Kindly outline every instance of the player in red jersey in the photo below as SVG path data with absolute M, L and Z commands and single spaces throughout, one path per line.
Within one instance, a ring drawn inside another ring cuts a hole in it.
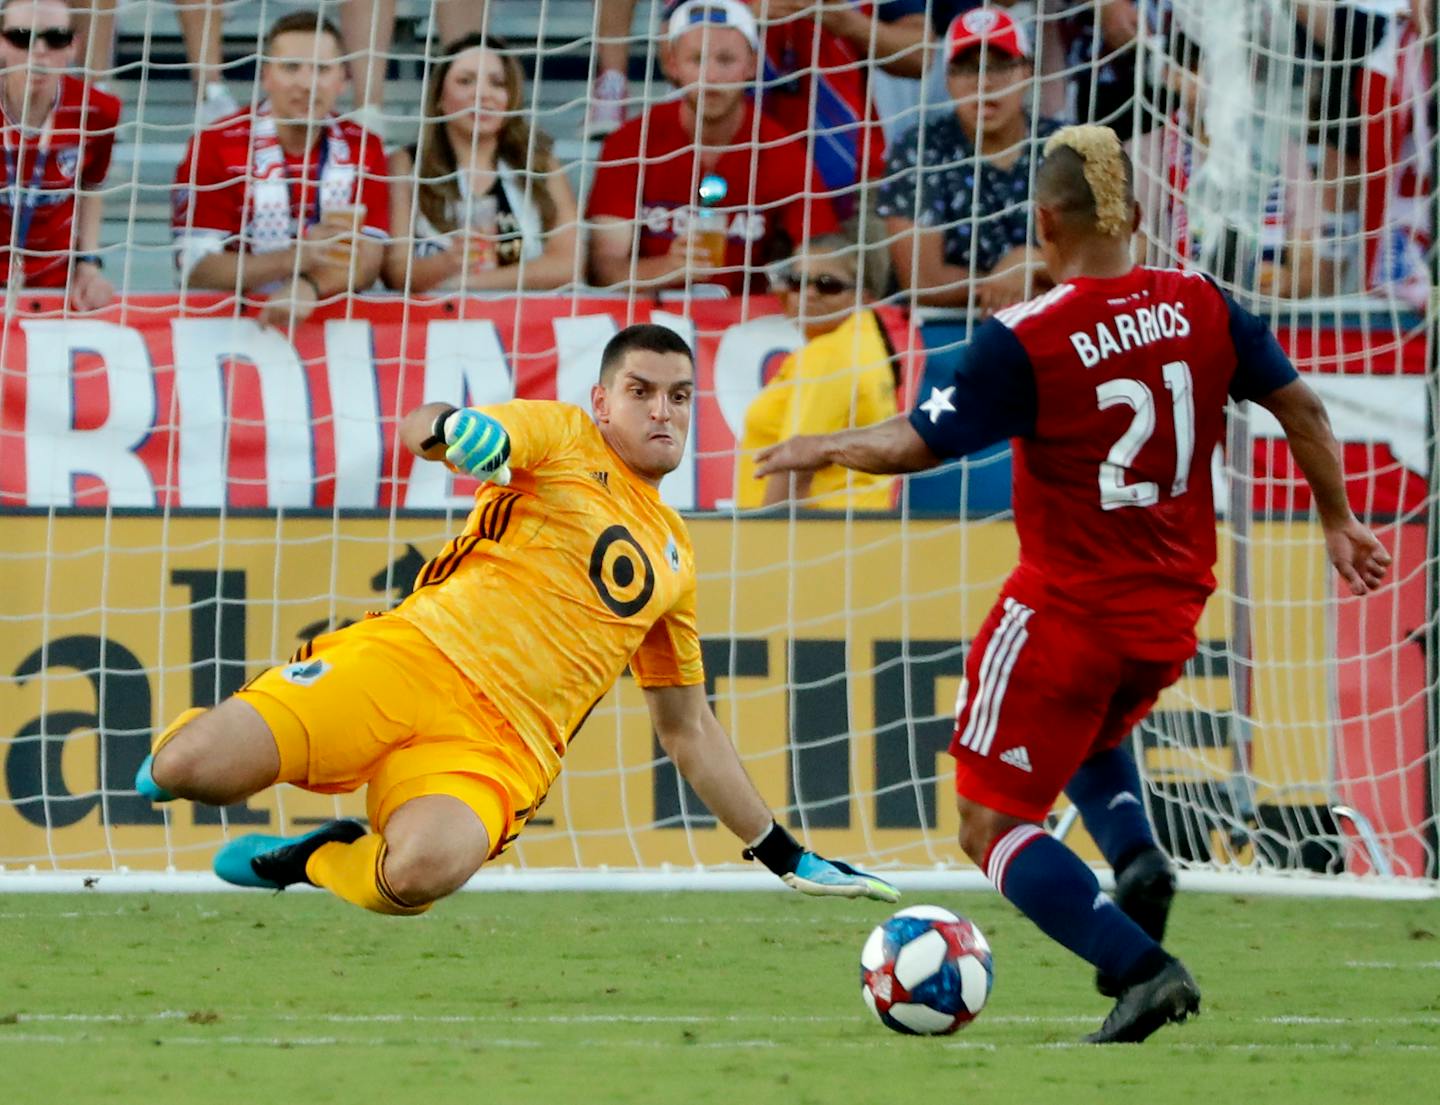
M 666 73 L 679 90 L 678 98 L 655 105 L 611 135 L 603 144 L 586 212 L 592 226 L 591 273 L 596 285 L 654 288 L 715 282 L 735 293 L 764 290 L 764 265 L 790 253 L 796 244 L 839 227 L 819 176 L 807 162 L 806 142 L 757 109 L 745 95 L 756 76 L 758 32 L 750 10 L 735 0 L 690 0 L 671 15 L 663 54 Z M 725 231 L 724 265 L 717 264 L 696 230 L 697 195 L 702 177 L 720 177 L 723 193 L 714 204 Z
M 1313 492 L 1331 560 L 1350 592 L 1360 595 L 1381 585 L 1391 558 L 1352 512 L 1345 496 L 1338 448 L 1320 399 L 1299 377 L 1264 324 L 1200 274 L 1133 266 L 1129 244 L 1139 218 L 1130 163 L 1109 127 L 1067 127 L 1052 136 L 1036 178 L 1035 211 L 1042 251 L 1056 288 L 1033 300 L 1004 310 L 978 328 L 948 386 L 934 387 L 912 413 L 862 429 L 787 441 L 759 455 L 760 474 L 838 464 L 874 473 L 910 473 L 1014 437 L 1014 508 L 1021 558 L 970 650 L 954 741 L 962 846 L 1003 894 L 1052 937 L 1096 966 L 1102 991 L 1119 1000 L 1090 1042 L 1135 1042 L 1199 1009 L 1200 991 L 1183 965 L 1159 946 L 1176 882 L 1146 820 L 1138 773 L 1124 741 L 1196 649 L 1195 625 L 1214 586 L 1215 520 L 1209 465 L 1222 433 L 1226 398 L 1258 402 L 1275 415 Z M 1104 898 L 1090 869 L 1040 826 L 1063 787 L 1116 873 L 1116 901 Z
M 193 138 L 177 170 L 172 221 L 176 263 L 182 282 L 190 287 L 270 294 L 262 318 L 273 323 L 307 318 L 319 301 L 372 285 L 378 277 L 389 227 L 387 167 L 381 138 L 331 113 L 346 81 L 339 30 L 312 12 L 294 12 L 275 21 L 265 37 L 260 82 L 266 97 L 253 112 L 248 109 L 219 120 Z
M 3 110 L 4 189 L 0 193 L 0 282 L 34 288 L 67 288 L 71 307 L 84 311 L 103 307 L 113 299 L 113 287 L 103 275 L 98 247 L 103 199 L 98 191 L 108 171 L 121 106 L 118 99 L 60 71 L 74 62 L 75 37 L 70 10 L 62 0 L 13 0 L 0 11 L 0 106 Z

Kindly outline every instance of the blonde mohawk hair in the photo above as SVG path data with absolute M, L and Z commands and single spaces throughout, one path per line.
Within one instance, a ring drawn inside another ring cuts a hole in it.
M 1074 125 L 1061 128 L 1047 140 L 1043 152 L 1047 159 L 1058 150 L 1069 149 L 1082 161 L 1084 180 L 1090 189 L 1095 227 L 1100 233 L 1111 236 L 1122 236 L 1131 229 L 1130 209 L 1132 201 L 1129 164 L 1118 136 L 1110 127 L 1098 125 Z

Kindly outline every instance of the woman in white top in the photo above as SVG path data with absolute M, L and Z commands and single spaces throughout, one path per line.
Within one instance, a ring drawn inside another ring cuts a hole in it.
M 416 146 L 393 154 L 390 160 L 391 238 L 381 274 L 387 287 L 412 293 L 440 290 L 499 291 L 551 289 L 576 281 L 577 207 L 573 190 L 553 155 L 551 138 L 531 127 L 524 107 L 522 68 L 504 42 L 495 36 L 470 35 L 445 47 L 444 58 L 432 71 L 424 97 L 424 118 Z

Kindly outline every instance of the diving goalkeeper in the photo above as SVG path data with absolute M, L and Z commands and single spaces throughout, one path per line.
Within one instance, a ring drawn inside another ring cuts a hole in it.
M 212 710 L 188 709 L 160 734 L 136 779 L 137 790 L 158 802 L 180 797 L 215 805 L 235 803 L 280 781 L 327 794 L 365 788 L 369 827 L 341 819 L 294 838 L 248 834 L 225 845 L 213 861 L 216 873 L 233 884 L 274 889 L 309 882 L 376 913 L 417 914 L 450 893 L 513 842 L 555 781 L 568 743 L 628 663 L 644 695 L 662 748 L 718 819 L 748 845 L 744 852 L 803 893 L 897 900 L 896 888 L 871 875 L 807 851 L 773 818 L 707 703 L 695 616 L 696 578 L 693 552 L 683 520 L 659 497 L 658 484 L 681 460 L 692 414 L 694 357 L 684 340 L 658 325 L 622 329 L 606 346 L 592 396 L 593 416 L 570 404 L 518 400 L 478 410 L 428 403 L 407 414 L 400 430 L 404 445 L 418 457 L 450 465 L 483 481 L 465 527 L 419 575 L 413 592 L 397 609 L 314 639 L 285 666 L 270 668 Z

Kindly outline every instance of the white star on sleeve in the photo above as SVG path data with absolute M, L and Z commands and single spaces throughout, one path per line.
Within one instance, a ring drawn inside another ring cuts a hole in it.
M 955 412 L 956 408 L 951 401 L 956 388 L 952 386 L 941 389 L 932 386 L 930 397 L 920 405 L 919 409 L 929 414 L 932 424 L 937 423 L 941 414 L 947 412 Z

